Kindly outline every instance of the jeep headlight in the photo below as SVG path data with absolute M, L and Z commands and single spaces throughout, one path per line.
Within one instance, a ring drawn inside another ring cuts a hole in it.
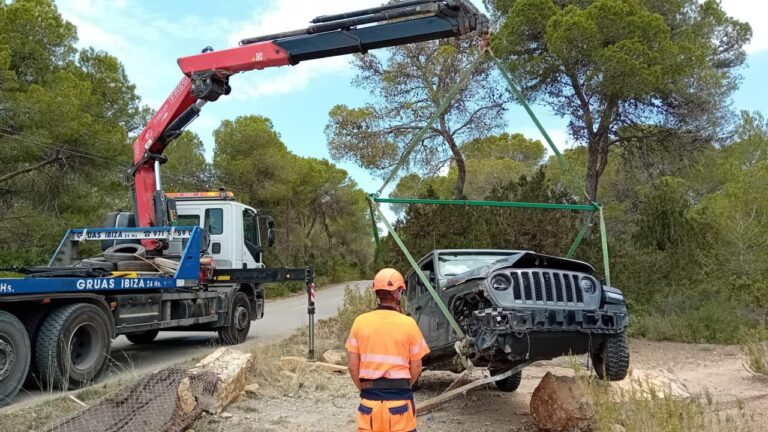
M 497 274 L 492 277 L 490 282 L 491 286 L 494 290 L 500 291 L 504 291 L 510 288 L 511 284 L 511 281 L 509 277 L 503 274 Z
M 580 279 L 580 286 L 582 290 L 585 294 L 592 295 L 596 293 L 596 286 L 594 282 L 591 278 L 585 278 L 587 277 Z

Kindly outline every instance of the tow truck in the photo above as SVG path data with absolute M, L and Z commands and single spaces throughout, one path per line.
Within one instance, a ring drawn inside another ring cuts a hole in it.
M 135 343 L 150 343 L 160 330 L 217 331 L 223 344 L 237 344 L 245 341 L 251 321 L 264 315 L 264 283 L 300 279 L 313 288 L 313 274 L 310 268 L 264 268 L 260 228 L 265 223 L 268 246 L 274 243 L 275 223 L 256 209 L 235 201 L 227 191 L 168 194 L 162 188 L 161 165 L 167 161 L 164 151 L 200 113 L 204 105 L 232 92 L 228 78 L 236 73 L 297 64 L 304 61 L 354 53 L 365 54 L 368 50 L 466 35 L 474 32 L 488 34 L 489 19 L 467 0 L 406 0 L 372 8 L 314 18 L 308 28 L 245 39 L 237 47 L 216 51 L 208 47 L 198 54 L 177 59 L 183 77 L 134 142 L 133 164 L 128 177 L 132 179 L 133 211 L 109 213 L 106 228 L 69 229 L 47 266 L 13 268 L 24 277 L 0 280 L 0 406 L 11 402 L 25 381 L 36 382 L 44 388 L 72 389 L 85 386 L 97 378 L 107 362 L 112 339 L 122 334 Z M 79 246 L 101 246 L 102 253 L 87 254 Z

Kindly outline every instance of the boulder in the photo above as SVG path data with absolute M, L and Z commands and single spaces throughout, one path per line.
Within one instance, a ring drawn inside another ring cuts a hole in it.
M 625 380 L 617 382 L 611 382 L 610 386 L 613 400 L 618 401 L 624 401 L 630 399 L 648 399 L 670 397 L 677 399 L 686 399 L 691 397 L 690 393 L 685 384 L 669 372 L 663 369 L 651 370 L 645 370 L 633 369 L 631 373 Z
M 335 350 L 329 350 L 323 353 L 323 358 L 326 363 L 337 365 L 346 365 L 346 353 L 341 351 Z
M 594 408 L 576 378 L 557 376 L 551 373 L 547 372 L 532 394 L 530 405 L 530 413 L 537 427 L 542 430 L 556 432 L 580 432 L 590 430 L 594 422 L 595 416 Z

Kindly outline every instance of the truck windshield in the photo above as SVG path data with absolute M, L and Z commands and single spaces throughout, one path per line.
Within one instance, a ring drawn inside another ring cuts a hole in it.
M 518 254 L 514 253 L 507 254 L 441 254 L 438 256 L 439 268 L 440 273 L 443 277 L 448 278 L 488 265 L 500 260 L 508 258 Z

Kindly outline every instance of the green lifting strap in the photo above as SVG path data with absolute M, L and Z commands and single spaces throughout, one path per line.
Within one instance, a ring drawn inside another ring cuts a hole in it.
M 377 225 L 374 210 L 372 204 L 370 200 L 368 200 L 370 215 L 372 226 L 373 233 L 376 247 L 375 256 L 375 262 L 379 267 L 383 266 L 384 262 L 383 250 Z
M 600 227 L 601 242 L 603 258 L 605 279 L 606 281 L 606 285 L 611 285 L 610 270 L 607 237 L 607 233 L 602 206 L 599 211 Z
M 570 171 L 571 169 L 570 165 L 557 148 L 541 123 L 527 102 L 523 94 L 515 84 L 513 80 L 502 64 L 494 54 L 488 49 L 495 64 L 511 90 L 518 101 L 523 107 L 529 115 L 548 144 L 557 157 L 559 161 L 566 171 Z
M 566 258 L 572 258 L 581 242 L 586 234 L 589 228 L 591 221 L 593 217 L 594 213 L 590 213 L 588 217 L 585 221 L 576 238 L 574 242 L 569 250 L 566 255 Z
M 439 308 L 449 322 L 454 331 L 461 340 L 466 338 L 464 333 L 430 282 L 423 273 L 414 259 L 398 235 L 381 210 L 375 202 L 373 197 L 369 197 L 369 205 L 377 211 L 382 221 L 385 225 L 389 233 L 395 241 L 407 259 L 413 269 L 417 274 L 422 283 L 424 284 Z
M 401 157 L 378 191 L 380 195 L 383 191 L 396 176 L 409 158 L 412 152 L 421 141 L 438 118 L 445 110 L 461 89 L 468 81 L 472 73 L 482 61 L 485 53 L 484 49 L 462 73 L 459 78 L 450 89 L 448 93 L 443 99 L 435 112 L 424 127 L 413 136 Z

